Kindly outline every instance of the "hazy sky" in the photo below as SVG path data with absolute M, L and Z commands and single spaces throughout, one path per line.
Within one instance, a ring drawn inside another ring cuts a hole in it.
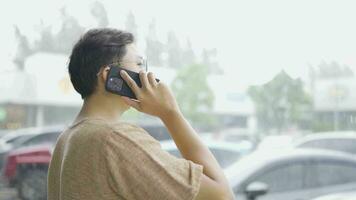
M 123 28 L 127 13 L 132 11 L 136 17 L 140 35 L 144 36 L 152 19 L 156 20 L 157 28 L 161 41 L 166 41 L 166 34 L 171 30 L 175 31 L 183 43 L 188 36 L 198 53 L 204 47 L 218 49 L 218 62 L 229 76 L 236 76 L 236 84 L 251 84 L 262 83 L 270 79 L 279 71 L 284 69 L 294 77 L 307 77 L 307 65 L 317 65 L 323 60 L 328 62 L 333 60 L 356 69 L 356 0 L 272 0 L 233 0 L 229 1 L 187 0 L 172 1 L 163 0 L 138 1 L 134 0 L 106 0 L 102 1 L 108 12 L 110 27 Z M 23 32 L 31 38 L 37 37 L 36 27 L 42 19 L 44 24 L 52 24 L 55 29 L 60 27 L 60 19 L 59 8 L 66 4 L 69 15 L 77 17 L 81 24 L 93 28 L 96 24 L 89 12 L 89 7 L 93 1 L 78 0 L 74 1 L 58 1 L 39 0 L 27 1 L 13 0 L 8 2 L 3 1 L 0 10 L 2 30 L 0 40 L 2 46 L 0 50 L 0 58 L 3 64 L 2 69 L 10 65 L 15 52 L 15 44 L 13 36 L 13 24 L 17 24 Z

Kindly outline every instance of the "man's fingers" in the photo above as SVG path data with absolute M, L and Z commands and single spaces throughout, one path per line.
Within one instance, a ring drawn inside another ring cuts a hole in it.
M 141 82 L 143 88 L 148 88 L 149 86 L 149 84 L 146 72 L 142 71 L 141 72 L 140 70 L 139 75 Z
M 135 108 L 136 110 L 140 110 L 140 104 L 139 102 L 129 98 L 130 97 L 125 97 L 123 96 L 121 97 L 126 104 L 130 106 Z
M 138 96 L 139 90 L 139 88 L 134 80 L 128 75 L 126 71 L 122 70 L 120 72 L 121 77 L 125 80 L 129 87 L 132 89 L 136 96 Z
M 148 78 L 149 83 L 154 86 L 156 86 L 157 82 L 153 73 L 151 72 L 149 72 L 147 76 Z

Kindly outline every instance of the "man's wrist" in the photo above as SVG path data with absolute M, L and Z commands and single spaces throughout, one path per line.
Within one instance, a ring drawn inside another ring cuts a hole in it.
M 179 111 L 181 110 L 176 110 L 176 109 L 174 110 L 170 110 L 166 112 L 161 116 L 160 115 L 160 119 L 165 123 L 168 123 L 173 120 L 179 118 L 183 116 L 181 112 Z

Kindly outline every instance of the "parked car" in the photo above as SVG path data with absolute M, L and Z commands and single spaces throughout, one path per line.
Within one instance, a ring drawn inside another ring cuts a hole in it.
M 258 200 L 306 200 L 327 194 L 343 191 L 349 191 L 356 190 L 356 158 L 349 154 L 333 151 L 309 149 L 288 149 L 281 151 L 257 151 L 245 157 L 225 170 L 225 173 L 229 180 L 237 199 L 242 200 L 253 200 L 258 198 Z
M 46 200 L 47 191 L 47 174 L 49 165 L 51 158 L 52 152 L 55 144 L 49 143 L 42 144 L 31 146 L 26 146 L 15 150 L 9 153 L 4 170 L 4 175 L 11 186 L 16 188 L 18 192 L 19 197 L 23 200 Z
M 356 132 L 350 131 L 346 132 L 331 132 L 314 134 L 308 135 L 295 142 L 294 146 L 298 148 L 313 148 L 324 149 L 340 151 L 353 154 L 356 154 Z
M 7 130 L 9 129 L 0 129 L 0 139 L 4 136 L 11 131 L 13 131 L 11 129 Z
M 22 129 L 14 131 L 11 131 L 4 135 L 0 140 L 0 172 L 2 168 L 4 163 L 4 159 L 5 159 L 8 152 L 17 147 L 24 141 L 28 138 L 29 138 L 36 134 L 35 129 L 33 128 L 28 128 L 26 129 Z
M 64 126 L 49 126 L 51 127 L 32 128 L 20 129 L 16 131 L 8 133 L 7 135 L 3 136 L 0 140 L 0 170 L 2 171 L 4 163 L 5 158 L 6 160 L 6 155 L 11 151 L 20 147 L 34 145 L 57 139 L 60 133 L 64 128 Z
M 21 198 L 25 200 L 38 200 L 43 198 L 46 194 L 47 172 L 53 149 L 56 141 L 64 127 L 60 126 L 56 126 L 54 127 L 49 127 L 37 129 L 37 134 L 34 135 L 21 142 L 21 145 L 9 152 L 7 156 L 3 170 L 3 178 L 9 187 L 16 187 Z
M 145 130 L 153 137 L 157 140 L 161 141 L 163 140 L 167 140 L 171 139 L 171 137 L 167 129 L 163 124 L 159 123 L 140 123 L 140 127 L 141 127 Z
M 347 192 L 332 194 L 323 196 L 313 199 L 314 200 L 356 200 L 356 192 L 354 191 L 352 192 Z
M 248 154 L 253 150 L 253 146 L 250 142 L 246 141 L 245 141 L 238 143 L 233 143 L 217 141 L 209 140 L 203 140 L 204 142 L 211 151 L 212 153 L 215 157 L 222 168 L 225 168 L 232 164 L 242 157 Z M 162 148 L 173 155 L 178 157 L 182 157 L 180 153 L 173 140 L 169 140 L 167 141 L 162 141 L 161 144 Z
M 36 128 L 27 128 L 23 129 L 19 129 L 7 132 L 7 133 L 0 138 L 0 151 L 3 151 L 8 149 L 11 148 L 14 143 L 22 139 L 23 137 L 28 136 L 34 135 L 36 132 Z

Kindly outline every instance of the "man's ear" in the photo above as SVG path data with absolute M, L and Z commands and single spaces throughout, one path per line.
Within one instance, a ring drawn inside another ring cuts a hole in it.
M 111 68 L 107 66 L 103 68 L 102 71 L 101 75 L 103 80 L 104 80 L 105 83 L 110 69 Z

